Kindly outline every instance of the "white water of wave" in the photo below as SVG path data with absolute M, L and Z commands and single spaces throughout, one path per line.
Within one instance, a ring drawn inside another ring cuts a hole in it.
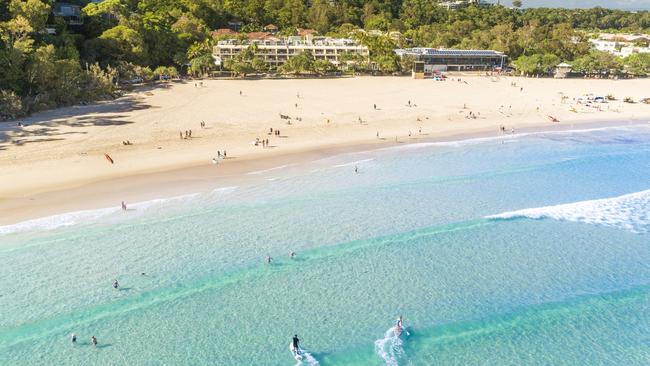
M 635 124 L 627 126 L 614 126 L 587 128 L 579 128 L 550 131 L 522 132 L 518 132 L 514 134 L 500 134 L 493 136 L 468 138 L 464 139 L 444 141 L 424 142 L 419 142 L 377 149 L 378 151 L 385 150 L 408 150 L 435 147 L 462 147 L 472 145 L 476 145 L 493 142 L 503 142 L 517 140 L 521 138 L 535 136 L 562 136 L 607 131 L 613 131 L 628 132 L 637 129 L 646 127 L 647 126 Z
M 22 232 L 35 231 L 43 231 L 72 226 L 77 225 L 84 225 L 109 221 L 117 221 L 125 219 L 132 219 L 143 215 L 166 210 L 171 206 L 176 205 L 180 202 L 194 200 L 200 197 L 203 199 L 214 200 L 235 190 L 238 187 L 222 187 L 214 190 L 208 193 L 195 193 L 167 198 L 156 199 L 135 203 L 129 204 L 126 212 L 122 215 L 122 209 L 118 206 L 105 208 L 77 211 L 54 215 L 25 221 L 14 224 L 4 226 L 0 226 L 0 236 Z
M 366 159 L 358 160 L 345 163 L 337 164 L 332 166 L 332 168 L 336 168 L 352 166 L 358 165 L 364 163 L 369 162 L 374 160 L 374 158 L 368 158 Z
M 255 171 L 248 172 L 247 175 L 260 175 L 265 173 L 272 172 L 278 170 L 284 169 L 291 166 L 296 165 L 294 164 L 287 164 L 283 165 L 267 169 Z
M 385 365 L 390 366 L 399 366 L 399 359 L 404 356 L 403 341 L 398 334 L 396 334 L 394 326 L 385 331 L 384 337 L 375 341 L 375 351 L 384 361 Z
M 500 219 L 504 220 L 516 218 L 545 219 L 544 218 L 606 226 L 628 230 L 635 233 L 645 233 L 650 232 L 650 190 L 646 190 L 611 198 L 598 199 L 558 205 L 512 211 L 485 217 L 489 219 Z

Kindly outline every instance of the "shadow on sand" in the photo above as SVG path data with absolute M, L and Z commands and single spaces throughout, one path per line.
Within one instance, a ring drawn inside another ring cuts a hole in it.
M 143 102 L 142 97 L 135 95 L 129 95 L 115 100 L 99 102 L 94 104 L 66 107 L 38 113 L 32 116 L 20 120 L 22 127 L 18 125 L 18 121 L 0 122 L 0 150 L 5 150 L 10 145 L 23 145 L 40 142 L 64 140 L 66 135 L 87 134 L 87 131 L 72 131 L 62 132 L 60 127 L 67 127 L 80 128 L 96 126 L 121 126 L 134 123 L 125 119 L 128 112 L 152 108 L 153 107 Z

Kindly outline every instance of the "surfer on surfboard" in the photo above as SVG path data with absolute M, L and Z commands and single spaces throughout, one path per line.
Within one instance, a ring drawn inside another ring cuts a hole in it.
M 300 341 L 297 335 L 293 335 L 292 341 L 290 345 L 290 349 L 295 359 L 299 361 L 302 360 L 302 353 L 299 347 L 299 343 Z
M 403 319 L 401 315 L 397 318 L 395 325 L 395 334 L 399 336 L 402 332 L 403 328 Z

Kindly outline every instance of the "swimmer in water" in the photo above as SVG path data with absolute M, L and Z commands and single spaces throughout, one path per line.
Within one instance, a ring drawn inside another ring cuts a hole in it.
M 271 264 L 272 260 L 273 260 L 271 256 L 269 255 L 267 255 L 265 259 L 267 264 Z
M 115 279 L 114 281 L 113 279 L 112 285 L 114 289 L 118 289 L 119 285 L 118 281 Z
M 293 251 L 290 251 L 289 255 L 292 259 L 296 257 L 297 254 Z
M 401 315 L 397 318 L 395 326 L 400 333 L 403 327 L 403 320 Z
M 76 344 L 77 340 L 77 337 L 75 333 L 71 333 L 70 337 L 71 343 Z

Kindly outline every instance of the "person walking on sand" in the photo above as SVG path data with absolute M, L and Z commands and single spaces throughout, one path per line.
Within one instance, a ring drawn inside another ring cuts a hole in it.
M 183 132 L 181 131 L 179 132 L 180 136 L 180 139 L 183 139 Z
M 123 200 L 121 203 L 121 207 L 123 211 L 126 211 L 127 210 L 127 206 L 125 202 Z
M 226 151 L 227 150 L 224 150 L 223 155 L 223 159 L 226 159 L 227 156 Z
M 96 347 L 98 343 L 97 338 L 93 335 L 91 338 L 91 343 L 94 344 L 92 345 Z
M 375 104 L 373 104 L 374 111 L 375 110 L 377 109 L 377 105 Z

